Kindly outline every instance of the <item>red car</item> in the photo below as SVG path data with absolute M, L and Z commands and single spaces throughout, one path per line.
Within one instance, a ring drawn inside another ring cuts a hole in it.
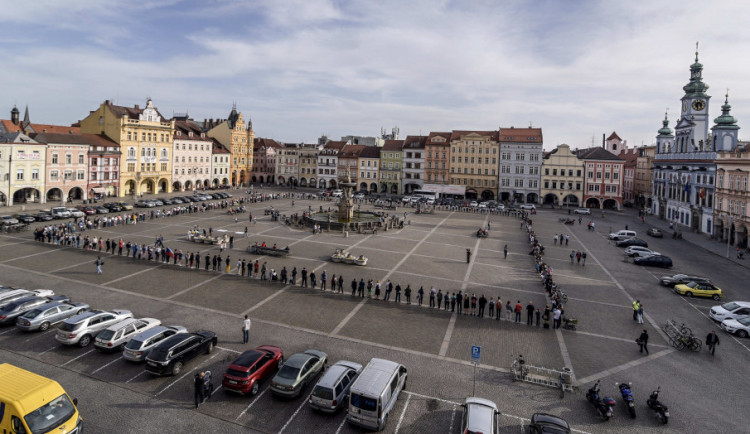
M 79 206 L 78 209 L 83 212 L 87 215 L 91 215 L 96 214 L 96 210 L 90 207 L 86 206 Z
M 283 364 L 284 359 L 283 352 L 280 348 L 274 346 L 264 345 L 256 348 L 256 349 L 243 352 L 240 356 L 231 363 L 223 377 L 222 385 L 226 390 L 244 394 L 256 395 L 259 390 L 259 383 L 264 380 L 272 376 Z

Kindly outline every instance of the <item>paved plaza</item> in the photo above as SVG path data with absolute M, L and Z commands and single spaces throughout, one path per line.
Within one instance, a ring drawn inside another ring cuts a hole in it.
M 408 387 L 390 416 L 385 432 L 460 432 L 461 404 L 476 386 L 476 395 L 496 401 L 501 411 L 501 433 L 520 432 L 534 412 L 549 412 L 565 417 L 578 432 L 706 432 L 746 430 L 745 399 L 750 383 L 747 366 L 750 342 L 724 334 L 706 315 L 715 301 L 683 298 L 658 285 L 659 275 L 686 272 L 707 275 L 725 292 L 723 301 L 748 300 L 749 269 L 686 240 L 650 239 L 634 213 L 613 213 L 583 219 L 583 224 L 563 225 L 557 220 L 568 212 L 545 209 L 530 217 L 556 281 L 568 294 L 566 314 L 579 319 L 578 331 L 542 329 L 513 321 L 478 318 L 430 308 L 416 305 L 417 289 L 473 293 L 542 307 L 548 303 L 539 276 L 535 275 L 526 232 L 517 217 L 443 210 L 430 214 L 414 214 L 411 208 L 399 208 L 393 213 L 409 212 L 404 228 L 363 235 L 293 229 L 263 213 L 271 205 L 283 215 L 320 207 L 321 201 L 281 199 L 249 205 L 258 223 L 249 225 L 246 213 L 236 219 L 220 209 L 89 231 L 85 234 L 151 245 L 162 234 L 165 246 L 185 252 L 218 253 L 218 247 L 188 242 L 186 234 L 194 225 L 236 237 L 230 254 L 232 273 L 221 273 L 105 255 L 104 274 L 97 275 L 93 263 L 98 253 L 34 242 L 31 232 L 0 236 L 0 283 L 7 286 L 49 288 L 100 309 L 130 309 L 136 317 L 156 317 L 164 324 L 216 331 L 220 342 L 217 350 L 190 363 L 182 376 L 156 378 L 144 372 L 142 365 L 127 362 L 118 354 L 102 354 L 90 348 L 65 348 L 54 341 L 54 330 L 26 335 L 12 327 L 0 328 L 0 359 L 55 378 L 79 401 L 87 432 L 178 432 L 183 430 L 221 432 L 360 432 L 344 422 L 344 412 L 329 417 L 311 412 L 304 398 L 287 401 L 271 397 L 265 382 L 256 398 L 226 394 L 220 387 L 199 410 L 192 409 L 192 374 L 210 368 L 217 384 L 230 361 L 245 349 L 264 344 L 281 346 L 287 356 L 312 347 L 328 352 L 330 362 L 345 359 L 365 364 L 372 356 L 396 360 L 410 369 Z M 344 294 L 237 276 L 234 266 L 241 259 L 266 261 L 268 269 L 297 268 L 344 277 Z M 508 372 L 514 356 L 520 354 L 531 364 L 551 368 L 571 367 L 578 390 L 560 399 L 555 389 L 512 381 Z M 651 248 L 674 258 L 673 270 L 643 269 L 625 261 L 621 250 L 609 242 L 606 235 L 627 225 L 648 241 Z M 722 341 L 715 355 L 671 349 L 660 329 L 669 318 L 688 324 L 701 339 L 714 328 Z M 351 296 L 351 280 L 361 278 L 412 286 L 412 304 L 388 302 Z M 603 423 L 583 395 L 595 380 L 602 380 L 602 393 L 618 400 L 614 419 Z M 662 386 L 661 400 L 670 407 L 670 425 L 660 426 L 644 402 L 655 387 Z M 249 244 L 265 242 L 291 248 L 286 258 L 262 257 L 245 252 Z M 638 419 L 630 420 L 614 384 L 630 380 L 636 399 Z M 331 263 L 328 259 L 337 247 L 370 258 L 366 267 Z M 647 319 L 642 327 L 632 320 L 632 300 L 641 299 Z M 634 341 L 645 327 L 649 333 L 650 356 L 641 355 Z M 249 345 L 242 345 L 241 318 L 247 314 L 253 321 Z M 585 267 L 569 261 L 571 249 L 588 252 Z M 471 361 L 471 346 L 481 346 L 481 360 L 476 372 Z M 489 238 L 479 240 L 474 233 L 491 222 Z M 569 245 L 553 245 L 555 233 L 570 236 Z M 586 230 L 588 219 L 596 221 L 596 231 Z M 472 249 L 471 261 L 467 264 L 465 249 Z M 508 259 L 503 258 L 503 246 L 508 245 Z

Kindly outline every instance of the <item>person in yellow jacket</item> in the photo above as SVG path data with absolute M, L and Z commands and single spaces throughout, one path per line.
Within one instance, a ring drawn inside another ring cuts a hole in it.
M 640 306 L 640 302 L 639 300 L 635 300 L 632 304 L 633 310 L 633 320 L 636 321 L 638 320 L 638 313 Z

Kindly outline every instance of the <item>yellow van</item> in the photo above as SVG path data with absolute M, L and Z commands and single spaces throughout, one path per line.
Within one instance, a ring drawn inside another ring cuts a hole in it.
M 57 382 L 9 364 L 0 364 L 0 432 L 5 433 L 28 434 L 35 434 L 52 432 L 60 434 L 82 433 L 82 421 L 76 408 L 77 400 L 71 400 L 65 391 Z

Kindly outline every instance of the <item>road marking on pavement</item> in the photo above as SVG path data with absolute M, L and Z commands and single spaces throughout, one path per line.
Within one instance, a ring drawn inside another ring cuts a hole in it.
M 682 298 L 686 303 L 692 307 L 702 315 L 708 319 L 713 323 L 715 322 L 707 315 L 703 312 L 701 311 L 694 305 L 684 298 Z M 737 337 L 731 334 L 729 334 L 730 337 L 740 345 L 748 351 L 750 351 L 750 349 L 741 342 L 740 341 Z
M 138 275 L 154 270 L 156 270 L 166 264 L 162 263 L 161 264 L 149 267 L 143 270 L 125 275 L 125 276 L 103 283 L 104 286 L 108 286 L 113 283 Z
M 456 323 L 457 313 L 453 312 L 444 336 L 439 353 L 440 356 L 445 356 L 448 350 L 453 331 Z M 476 261 L 470 261 L 465 274 L 460 291 L 465 291 L 468 285 L 468 280 L 474 265 Z M 481 238 L 477 237 L 474 248 L 475 256 L 475 260 Z M 482 227 L 486 227 L 489 216 L 483 221 Z M 463 295 L 466 297 L 467 293 Z
M 456 413 L 457 407 L 459 407 L 455 404 L 454 404 L 452 409 L 450 422 L 449 429 L 448 433 L 451 434 L 454 432 L 454 428 L 453 430 L 454 425 L 454 421 Z
M 145 369 L 141 371 L 138 374 L 126 381 L 125 382 L 125 383 L 129 383 L 134 380 L 138 377 L 148 372 Z
M 677 351 L 673 348 L 667 348 L 657 353 L 628 362 L 585 377 L 577 380 L 579 385 L 586 384 L 605 377 L 609 376 L 654 360 Z
M 44 354 L 57 348 L 58 348 L 58 346 L 54 346 L 38 354 L 38 356 L 40 356 Z
M 71 265 L 63 267 L 53 270 L 49 271 L 49 273 L 54 273 L 68 269 L 77 267 L 88 264 L 92 264 L 93 266 L 93 262 L 89 259 L 89 260 Z
M 270 389 L 270 382 L 269 385 L 260 393 L 256 396 L 254 400 L 252 400 L 250 404 L 241 412 L 235 420 L 239 420 L 241 417 L 245 415 L 247 411 L 249 411 L 252 406 Z
M 565 343 L 561 329 L 555 329 L 556 333 L 556 338 L 560 347 L 560 351 L 566 367 L 570 368 L 570 374 L 571 382 L 575 385 L 576 381 L 573 367 L 567 347 Z
M 123 359 L 123 356 L 120 356 L 120 357 L 104 365 L 97 369 L 92 372 L 92 375 L 95 374 L 100 371 L 114 363 L 118 361 Z
M 399 431 L 401 426 L 407 409 L 412 395 L 408 395 L 397 425 L 395 429 L 394 434 L 397 434 Z
M 582 331 L 580 330 L 576 330 L 575 334 L 580 335 L 585 335 L 602 338 L 607 339 L 616 340 L 629 343 L 633 342 L 633 339 L 617 337 L 594 333 Z M 649 344 L 649 347 L 654 347 L 669 348 L 669 346 L 660 344 Z
M 334 434 L 340 434 L 341 431 L 344 425 L 347 421 L 347 417 L 345 416 L 343 420 L 336 431 L 336 433 Z
M 9 328 L 9 329 L 3 332 L 0 332 L 0 335 L 4 335 L 4 334 L 17 330 L 14 328 Z
M 3 261 L 0 263 L 4 263 L 32 257 L 59 251 L 56 249 L 54 250 L 47 250 L 45 251 L 18 257 L 14 257 Z M 4 246 L 0 246 L 4 248 L 8 246 L 6 245 L 2 245 Z M 22 244 L 20 243 L 13 243 L 16 244 Z
M 165 299 L 171 299 L 175 298 L 196 288 L 211 282 L 218 279 L 227 274 L 226 273 L 222 273 L 203 281 L 198 283 L 169 296 Z
M 411 250 L 403 256 L 399 262 L 380 280 L 385 282 L 424 242 L 429 237 L 455 213 L 451 213 L 428 232 L 421 240 L 417 242 Z M 356 305 L 352 310 L 334 329 L 331 333 L 333 335 L 337 335 L 343 328 L 364 305 L 368 299 L 363 297 L 363 300 Z M 367 239 L 371 236 L 369 236 L 364 239 Z
M 196 366 L 185 374 L 166 386 L 164 388 L 154 395 L 154 397 L 158 397 L 160 394 L 164 392 L 170 388 L 175 384 L 185 378 L 200 367 L 201 366 Z M 221 352 L 218 352 L 206 360 L 204 361 L 203 365 L 204 365 L 211 360 L 217 356 Z
M 50 329 L 47 330 L 47 331 L 39 333 L 37 333 L 26 339 L 22 341 L 22 343 L 26 343 L 32 340 L 45 335 L 49 332 L 50 332 Z
M 288 426 L 294 418 L 305 405 L 307 405 L 307 400 L 303 399 L 301 404 L 282 427 L 277 434 L 281 434 Z
M 61 366 L 65 366 L 93 352 L 96 349 L 91 349 L 85 353 L 78 356 L 61 365 Z

